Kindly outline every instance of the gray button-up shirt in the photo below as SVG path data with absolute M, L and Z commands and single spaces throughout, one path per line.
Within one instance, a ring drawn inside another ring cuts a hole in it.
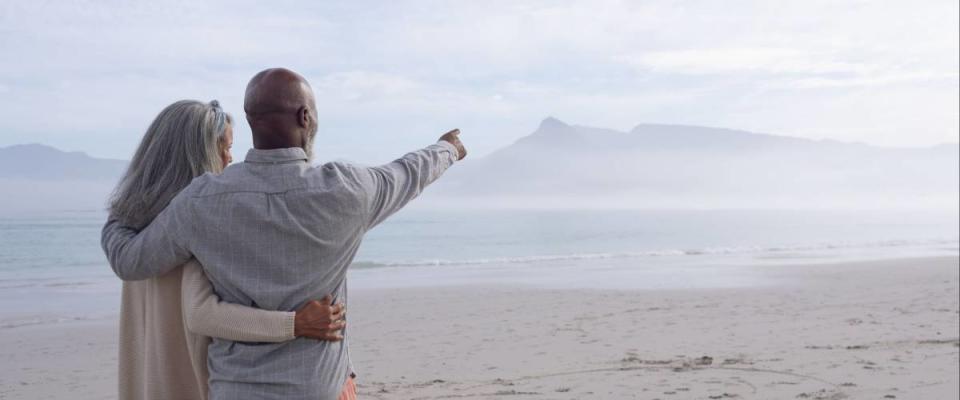
M 345 275 L 365 233 L 418 195 L 459 158 L 455 146 L 442 141 L 382 166 L 369 168 L 334 162 L 312 167 L 302 149 L 250 150 L 244 162 L 229 167 L 220 175 L 208 174 L 195 178 L 149 226 L 138 232 L 109 220 L 102 231 L 102 246 L 115 273 L 124 280 L 138 280 L 161 275 L 195 257 L 203 266 L 217 294 L 225 301 L 268 310 L 294 311 L 308 301 L 332 293 L 338 300 L 346 302 Z M 336 399 L 350 370 L 346 331 L 343 342 L 331 342 L 300 338 L 285 343 L 253 343 L 214 339 L 209 349 L 210 399 Z

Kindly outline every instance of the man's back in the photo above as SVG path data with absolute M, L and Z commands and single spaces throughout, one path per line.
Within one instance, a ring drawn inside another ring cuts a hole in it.
M 357 181 L 343 165 L 329 164 L 319 168 L 312 168 L 296 154 L 298 149 L 252 151 L 244 163 L 229 168 L 220 176 L 209 175 L 199 178 L 192 192 L 193 237 L 220 239 L 197 241 L 191 250 L 204 267 L 219 296 L 225 301 L 270 310 L 293 311 L 305 302 L 331 293 L 341 301 L 345 301 L 345 274 L 367 228 L 364 194 Z M 292 398 L 309 393 L 328 392 L 323 398 L 335 396 L 348 375 L 348 353 L 346 341 L 330 342 L 299 338 L 285 343 L 246 343 L 215 339 L 209 349 L 209 361 L 211 398 L 236 399 L 262 389 L 260 383 L 269 382 L 270 395 L 262 397 Z
M 108 223 L 104 230 L 104 245 L 116 273 L 126 280 L 157 273 L 162 265 L 182 262 L 183 257 L 195 256 L 204 267 L 218 295 L 225 301 L 270 310 L 293 311 L 307 301 L 332 293 L 338 300 L 346 302 L 345 275 L 364 233 L 415 197 L 457 159 L 457 148 L 442 141 L 378 168 L 363 168 L 335 162 L 311 168 L 303 149 L 250 150 L 244 163 L 228 167 L 223 174 L 200 176 L 146 229 L 132 239 L 122 238 L 130 235 Z M 323 342 L 300 338 L 284 343 L 244 343 L 215 339 L 209 349 L 210 399 L 336 399 L 349 372 L 348 337 L 344 331 L 344 342 Z

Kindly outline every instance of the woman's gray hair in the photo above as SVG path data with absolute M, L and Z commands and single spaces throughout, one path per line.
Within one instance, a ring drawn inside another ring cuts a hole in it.
M 223 167 L 220 147 L 224 145 L 226 128 L 232 121 L 232 117 L 222 109 L 216 100 L 209 103 L 191 100 L 181 100 L 170 105 L 160 112 L 148 128 L 125 174 L 114 191 L 110 201 L 109 209 L 111 216 L 118 219 L 122 224 L 139 230 L 146 226 L 168 205 L 170 201 L 196 177 L 208 172 L 219 173 Z

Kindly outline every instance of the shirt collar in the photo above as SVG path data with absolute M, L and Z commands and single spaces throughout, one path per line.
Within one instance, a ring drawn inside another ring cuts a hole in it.
M 250 149 L 246 155 L 245 162 L 256 163 L 280 163 L 300 161 L 307 161 L 308 157 L 303 149 L 298 147 L 290 148 L 268 149 Z

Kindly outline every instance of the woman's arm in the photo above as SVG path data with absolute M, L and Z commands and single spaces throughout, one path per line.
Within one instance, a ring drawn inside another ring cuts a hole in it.
M 194 259 L 184 264 L 182 282 L 182 303 L 184 320 L 188 330 L 201 335 L 237 341 L 264 342 L 281 342 L 295 339 L 294 331 L 295 312 L 268 311 L 220 301 L 213 291 L 210 283 L 198 262 Z
M 201 335 L 237 341 L 264 342 L 281 342 L 291 340 L 298 336 L 334 341 L 343 339 L 339 332 L 344 326 L 342 305 L 335 306 L 325 305 L 313 300 L 296 312 L 269 311 L 221 301 L 213 292 L 212 287 L 200 265 L 196 260 L 191 260 L 183 266 L 182 291 L 182 304 L 184 320 L 188 330 Z

